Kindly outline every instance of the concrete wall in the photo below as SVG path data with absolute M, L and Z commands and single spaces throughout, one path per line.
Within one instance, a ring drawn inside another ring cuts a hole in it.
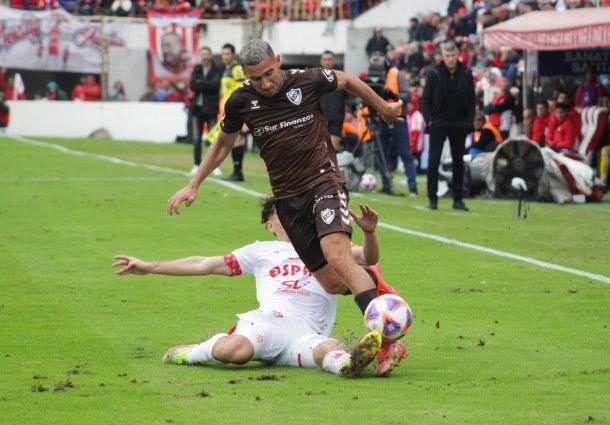
M 10 101 L 11 117 L 8 131 L 18 135 L 27 136 L 72 138 L 87 138 L 93 133 L 102 129 L 108 131 L 113 139 L 155 142 L 174 142 L 177 136 L 186 134 L 186 114 L 182 103 L 122 102 L 58 102 L 36 101 Z
M 354 28 L 373 28 L 378 25 L 384 28 L 406 27 L 410 18 L 429 11 L 440 12 L 444 15 L 446 12 L 449 0 L 385 0 L 374 8 L 361 15 L 354 20 Z
M 342 54 L 346 52 L 348 42 L 347 37 L 348 33 L 347 30 L 351 25 L 351 21 L 344 20 L 335 22 L 321 21 L 311 21 L 293 22 L 283 21 L 264 25 L 262 38 L 271 44 L 276 52 L 285 55 L 313 55 L 318 56 L 325 50 L 331 50 L 338 54 Z

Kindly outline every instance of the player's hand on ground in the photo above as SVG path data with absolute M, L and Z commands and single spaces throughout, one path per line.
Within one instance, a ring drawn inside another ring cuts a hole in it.
M 403 101 L 399 100 L 398 102 L 388 103 L 387 102 L 385 110 L 381 114 L 384 121 L 391 127 L 393 127 L 395 123 L 404 121 L 402 114 Z
M 144 275 L 148 273 L 149 263 L 137 258 L 123 255 L 119 255 L 114 257 L 115 260 L 120 260 L 114 263 L 112 267 L 123 267 L 119 270 L 115 271 L 115 274 L 120 275 L 134 274 L 139 275 Z
M 184 203 L 186 207 L 189 207 L 195 200 L 197 196 L 197 190 L 190 187 L 191 186 L 186 186 L 171 197 L 168 201 L 167 207 L 167 211 L 170 216 L 174 213 L 178 215 L 180 214 L 179 210 L 180 204 Z
M 354 211 L 350 210 L 350 215 L 356 223 L 364 232 L 371 233 L 375 231 L 378 221 L 378 213 L 367 204 L 359 205 L 362 215 L 358 216 Z

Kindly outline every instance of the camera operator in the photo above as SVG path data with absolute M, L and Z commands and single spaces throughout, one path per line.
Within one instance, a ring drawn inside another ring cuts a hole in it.
M 462 199 L 464 167 L 463 159 L 466 136 L 473 123 L 475 108 L 475 99 L 473 79 L 471 71 L 465 65 L 458 61 L 458 50 L 454 42 L 447 42 L 442 47 L 442 53 L 443 61 L 428 72 L 423 95 L 420 102 L 421 109 L 425 118 L 430 135 L 430 147 L 428 173 L 428 185 L 429 209 L 434 210 L 438 209 L 438 184 L 440 160 L 445 140 L 449 138 L 453 163 L 453 208 L 457 210 L 469 211 Z
M 414 197 L 418 195 L 415 166 L 411 152 L 409 132 L 406 120 L 406 116 L 404 109 L 402 114 L 405 120 L 401 122 L 396 122 L 392 128 L 384 122 L 381 122 L 380 133 L 380 139 L 384 155 L 388 163 L 394 150 L 404 164 L 410 195 Z M 401 83 L 400 72 L 396 67 L 391 67 L 383 57 L 374 55 L 371 59 L 371 64 L 369 70 L 369 78 L 373 75 L 383 75 L 382 97 L 389 102 L 396 102 L 400 100 L 405 104 L 410 99 L 410 93 L 408 90 L 408 84 Z M 380 192 L 392 195 L 394 193 L 391 182 L 389 178 L 389 174 L 382 171 L 381 175 L 383 187 Z M 378 80 L 378 85 L 382 81 Z
M 327 122 L 328 130 L 330 134 L 331 142 L 335 150 L 338 151 L 341 141 L 343 122 L 344 122 L 346 105 L 346 92 L 342 90 L 337 90 L 328 93 L 320 97 L 320 105 L 323 115 Z M 321 57 L 320 62 L 322 69 L 334 69 L 336 65 L 336 57 L 332 51 L 326 50 Z

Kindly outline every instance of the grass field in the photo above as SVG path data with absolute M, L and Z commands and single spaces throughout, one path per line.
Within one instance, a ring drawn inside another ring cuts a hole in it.
M 110 267 L 113 255 L 128 254 L 151 260 L 176 258 L 193 255 L 220 255 L 251 242 L 270 238 L 260 224 L 257 198 L 210 181 L 203 186 L 197 202 L 176 218 L 165 214 L 166 200 L 187 181 L 183 175 L 111 162 L 103 158 L 72 154 L 1 138 L 0 149 L 0 424 L 109 424 L 222 423 L 411 424 L 446 423 L 487 424 L 553 424 L 610 423 L 610 286 L 603 282 L 380 228 L 384 273 L 410 303 L 416 319 L 406 339 L 410 356 L 389 379 L 376 379 L 371 368 L 363 379 L 346 380 L 315 370 L 269 368 L 253 363 L 243 367 L 179 367 L 162 364 L 161 355 L 172 345 L 197 342 L 218 331 L 226 331 L 235 321 L 234 314 L 256 307 L 253 278 L 176 278 L 156 276 L 115 277 Z M 610 203 L 575 206 L 532 204 L 528 220 L 514 220 L 515 202 L 471 199 L 471 213 L 452 213 L 449 201 L 441 200 L 439 212 L 425 211 L 426 200 L 367 194 L 352 197 L 351 207 L 365 201 L 374 205 L 385 223 L 439 235 L 610 277 Z M 191 168 L 190 146 L 103 141 L 46 139 L 73 150 L 183 171 Z M 352 342 L 363 330 L 360 314 L 350 297 L 341 297 L 334 336 Z M 255 155 L 247 155 L 245 188 L 268 194 L 268 181 L 262 162 Z

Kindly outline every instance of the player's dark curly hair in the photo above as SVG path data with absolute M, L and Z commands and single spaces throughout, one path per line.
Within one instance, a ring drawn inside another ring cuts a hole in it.
M 271 216 L 276 213 L 275 206 L 275 199 L 272 197 L 268 197 L 260 200 L 261 212 L 261 223 L 264 224 L 268 221 Z

